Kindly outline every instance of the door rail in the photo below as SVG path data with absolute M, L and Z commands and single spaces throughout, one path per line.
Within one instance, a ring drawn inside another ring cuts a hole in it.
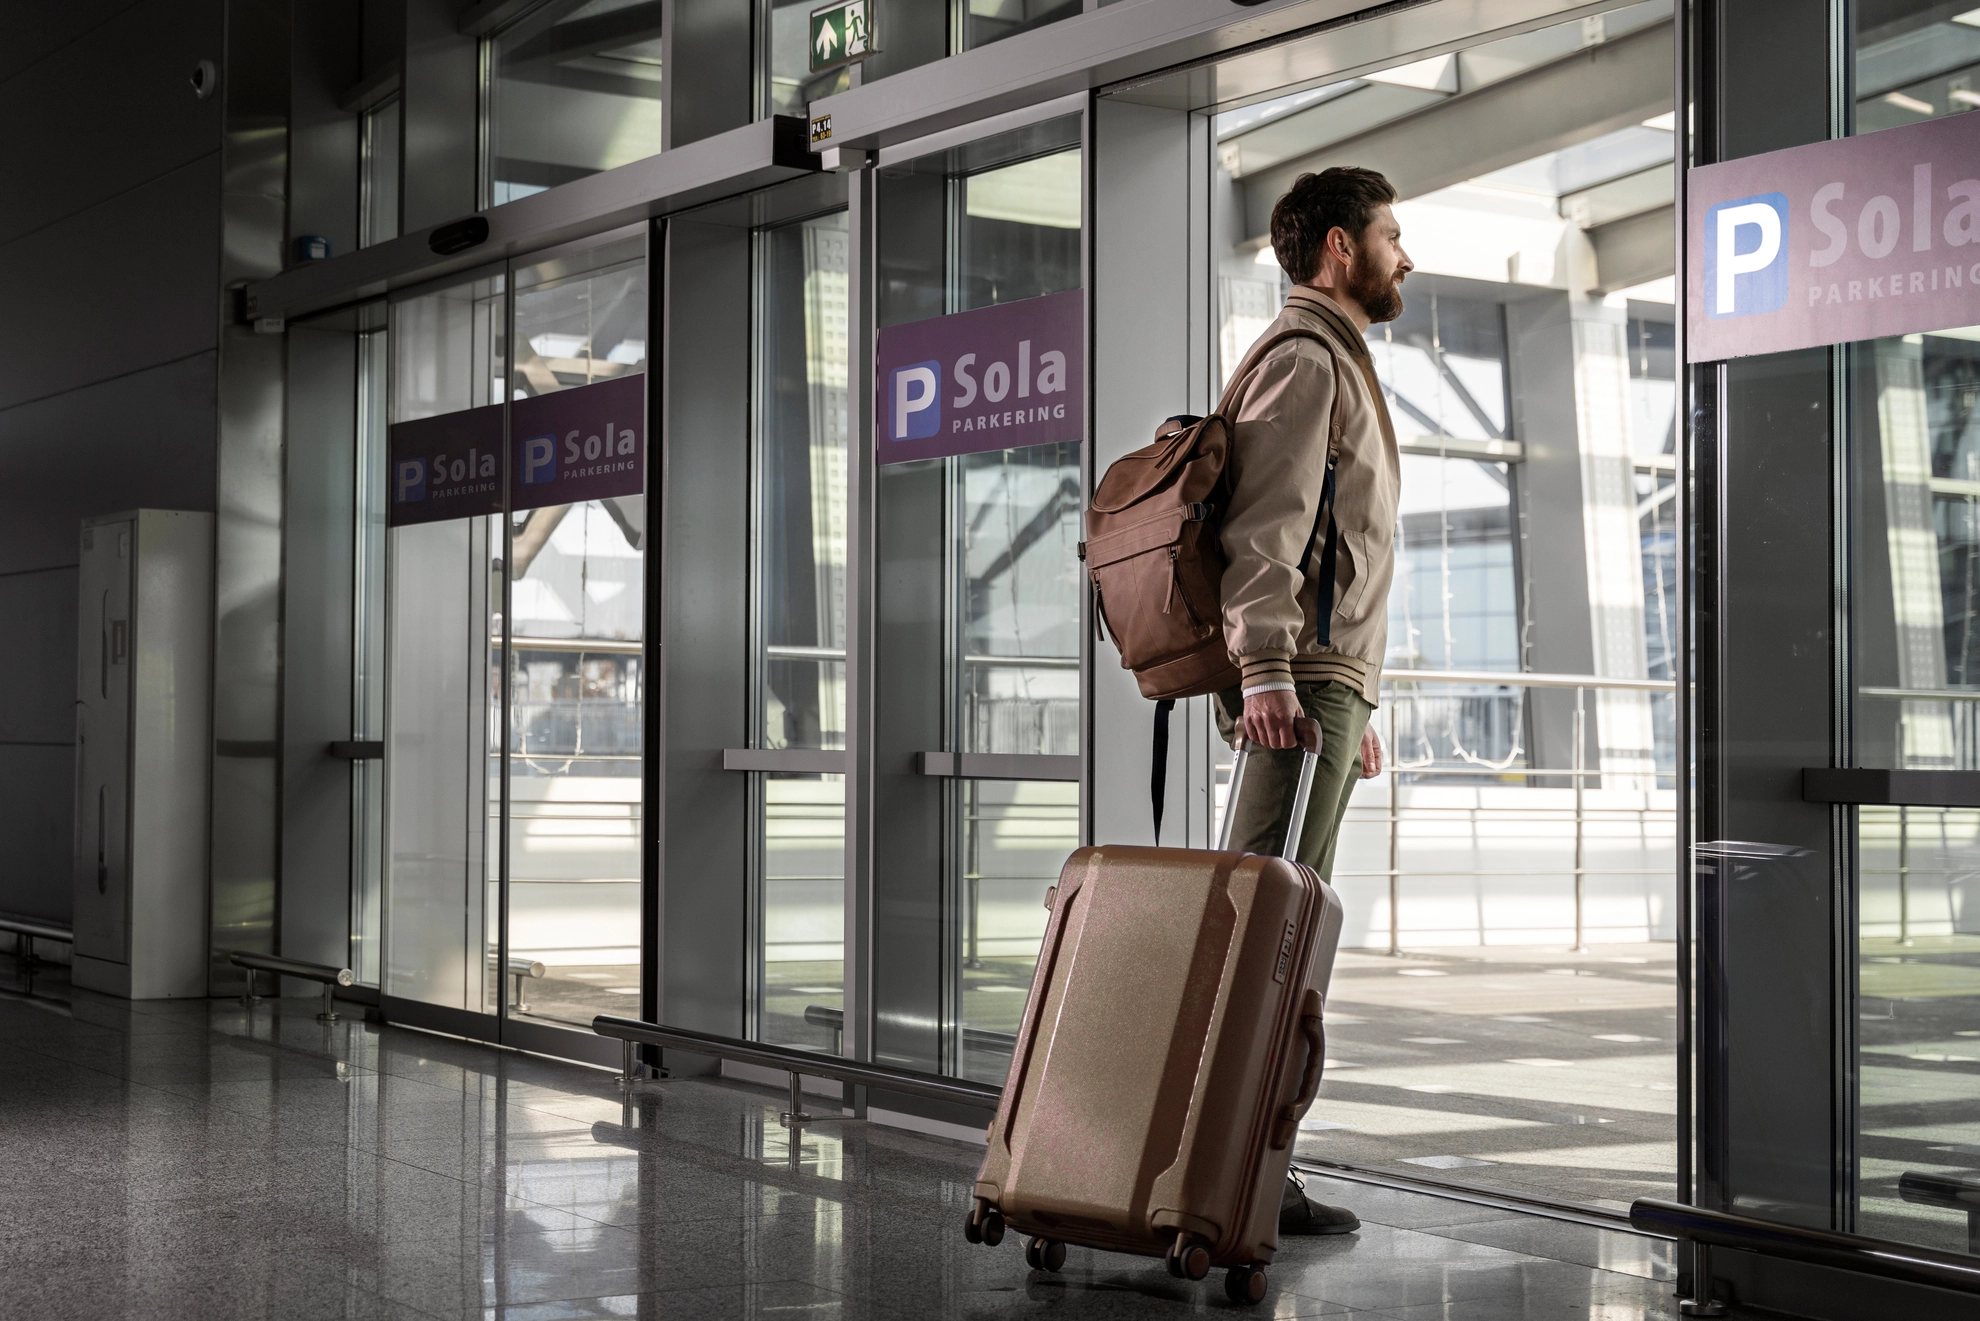
M 1631 1205 L 1631 1225 L 1644 1232 L 1666 1235 L 1705 1247 L 1718 1246 L 1788 1259 L 1841 1270 L 1980 1296 L 1980 1259 L 1958 1253 L 1837 1232 L 1774 1222 L 1645 1197 Z M 1694 1291 L 1709 1291 L 1708 1282 L 1694 1282 Z
M 812 1120 L 802 1109 L 801 1076 L 810 1076 L 931 1099 L 995 1109 L 1002 1097 L 1002 1087 L 701 1032 L 610 1015 L 598 1015 L 591 1024 L 595 1034 L 619 1040 L 623 1046 L 622 1085 L 630 1087 L 638 1079 L 633 1046 L 644 1045 L 683 1050 L 695 1054 L 782 1071 L 789 1075 L 790 1109 L 780 1117 L 787 1127 L 797 1127 Z

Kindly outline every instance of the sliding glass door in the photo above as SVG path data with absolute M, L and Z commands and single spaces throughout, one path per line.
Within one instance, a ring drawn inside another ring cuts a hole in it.
M 382 535 L 389 603 L 384 687 L 385 994 L 475 1013 L 585 1028 L 594 1015 L 639 1010 L 646 517 L 643 478 L 647 325 L 646 238 L 643 226 L 395 301 L 392 314 L 391 436 Z
M 989 1081 L 1003 1079 L 1047 918 L 1042 899 L 1080 838 L 1082 578 L 1077 551 L 1084 484 L 1084 445 L 1060 443 L 882 465 L 877 481 L 878 614 L 876 744 L 889 767 L 878 775 L 875 876 L 876 1060 Z M 1069 116 L 882 170 L 879 182 L 879 325 L 885 327 L 1078 289 L 1083 283 L 1083 174 L 1079 116 Z

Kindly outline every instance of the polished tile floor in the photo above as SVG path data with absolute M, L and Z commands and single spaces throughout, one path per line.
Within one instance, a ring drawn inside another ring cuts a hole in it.
M 642 1084 L 630 1108 L 607 1073 L 355 1019 L 320 1026 L 314 999 L 265 1002 L 250 1015 L 233 1001 L 124 1004 L 69 990 L 45 978 L 36 997 L 0 997 L 0 1179 L 11 1211 L 0 1226 L 0 1318 L 558 1318 L 1149 1317 L 1232 1311 L 1215 1276 L 1200 1285 L 1171 1281 L 1154 1262 L 1075 1250 L 1059 1276 L 1027 1271 L 1015 1237 L 995 1249 L 967 1245 L 959 1228 L 978 1156 L 966 1145 L 848 1121 L 817 1124 L 793 1152 L 772 1091 L 688 1078 Z M 1628 1234 L 1372 1186 L 1315 1179 L 1319 1195 L 1356 1206 L 1366 1224 L 1356 1237 L 1292 1242 L 1272 1269 L 1273 1291 L 1254 1317 L 1657 1319 L 1674 1316 L 1669 1244 Z

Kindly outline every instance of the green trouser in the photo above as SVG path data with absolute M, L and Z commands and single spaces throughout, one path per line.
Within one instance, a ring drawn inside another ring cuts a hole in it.
M 1374 709 L 1358 691 L 1336 681 L 1295 683 L 1296 694 L 1306 715 L 1319 721 L 1322 729 L 1322 752 L 1312 786 L 1297 858 L 1330 882 L 1340 826 L 1361 770 L 1360 743 Z M 1275 750 L 1260 747 L 1250 756 L 1234 812 L 1230 846 L 1233 850 L 1280 855 L 1291 813 L 1302 757 L 1299 749 Z M 1234 687 L 1217 694 L 1216 706 L 1219 726 L 1227 741 L 1235 742 L 1242 714 L 1242 691 Z

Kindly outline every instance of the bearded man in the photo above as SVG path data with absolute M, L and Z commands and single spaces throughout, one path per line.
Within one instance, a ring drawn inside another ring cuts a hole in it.
M 1300 176 L 1275 206 L 1270 223 L 1274 253 L 1294 285 L 1282 312 L 1258 342 L 1296 328 L 1318 331 L 1328 342 L 1292 337 L 1266 352 L 1236 402 L 1230 464 L 1234 490 L 1221 529 L 1228 565 L 1221 582 L 1225 639 L 1242 672 L 1241 685 L 1217 695 L 1218 724 L 1232 742 L 1240 734 L 1258 748 L 1233 805 L 1232 849 L 1277 855 L 1286 836 L 1299 769 L 1293 722 L 1303 715 L 1318 720 L 1324 737 L 1297 857 L 1330 880 L 1340 826 L 1355 780 L 1380 773 L 1383 749 L 1369 719 L 1378 704 L 1400 487 L 1400 463 L 1394 431 L 1363 336 L 1371 324 L 1393 320 L 1402 312 L 1401 284 L 1411 268 L 1392 207 L 1397 195 L 1383 176 L 1367 169 L 1339 167 Z M 1341 1234 L 1360 1228 L 1353 1212 L 1307 1199 L 1297 1175 L 1290 1175 L 1280 1215 L 1281 1234 Z

